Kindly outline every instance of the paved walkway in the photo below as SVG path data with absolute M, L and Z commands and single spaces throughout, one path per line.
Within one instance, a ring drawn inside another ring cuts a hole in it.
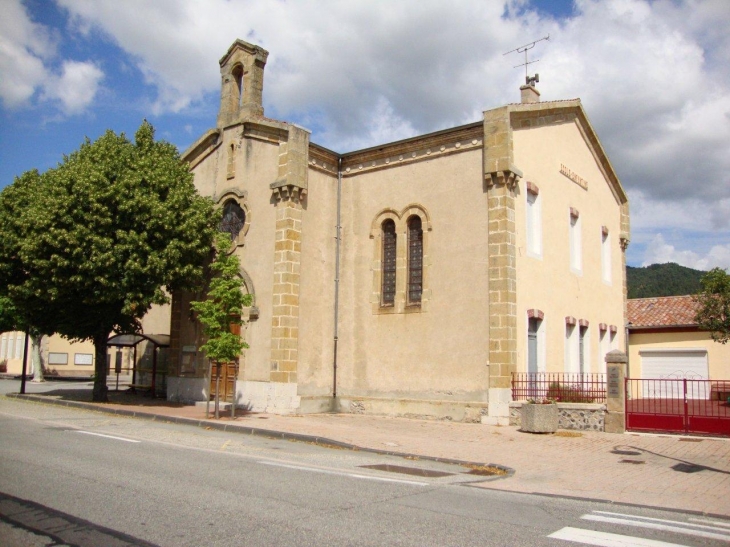
M 345 414 L 325 414 L 290 416 L 251 413 L 231 419 L 227 414 L 216 423 L 244 430 L 259 429 L 319 437 L 367 448 L 440 458 L 498 464 L 514 469 L 514 476 L 482 483 L 480 487 L 510 491 L 575 497 L 693 511 L 730 517 L 730 439 L 564 431 L 551 435 L 535 435 L 521 432 L 516 428 L 412 419 Z M 95 409 L 114 412 L 119 411 L 176 419 L 205 420 L 205 409 L 126 395 L 114 395 L 115 403 L 92 405 Z M 54 392 L 38 395 L 51 402 L 89 400 L 89 392 Z

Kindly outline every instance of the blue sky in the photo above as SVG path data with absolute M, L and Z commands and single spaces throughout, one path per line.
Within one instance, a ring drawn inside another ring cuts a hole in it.
M 3 0 L 0 22 L 0 189 L 29 168 L 51 168 L 87 137 L 94 139 L 107 129 L 132 135 L 144 117 L 153 123 L 159 136 L 184 149 L 215 123 L 219 89 L 217 61 L 236 37 L 259 44 L 270 51 L 263 97 L 267 116 L 298 123 L 313 131 L 312 140 L 336 151 L 344 152 L 478 120 L 482 111 L 517 99 L 524 72 L 513 68 L 522 58 L 501 55 L 517 46 L 549 34 L 551 40 L 542 42 L 530 53 L 541 61 L 530 68 L 540 73 L 543 101 L 580 97 L 631 199 L 632 239 L 627 258 L 631 266 L 671 261 L 697 268 L 730 267 L 730 32 L 730 5 L 724 0 L 495 1 L 467 0 L 447 4 L 434 0 L 352 0 L 345 2 L 318 0 L 154 0 Z

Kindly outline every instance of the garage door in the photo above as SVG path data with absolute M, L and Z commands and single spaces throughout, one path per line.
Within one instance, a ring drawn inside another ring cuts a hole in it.
M 708 364 L 707 351 L 703 349 L 688 349 L 684 350 L 640 350 L 642 378 L 647 379 L 708 380 Z M 669 392 L 681 387 L 679 383 L 665 382 L 657 382 L 654 389 L 659 389 L 662 393 L 644 393 L 644 397 L 673 397 L 677 395 Z M 688 394 L 688 398 L 706 399 L 706 383 L 697 383 L 701 387 Z M 645 383 L 645 390 L 649 388 L 650 383 Z

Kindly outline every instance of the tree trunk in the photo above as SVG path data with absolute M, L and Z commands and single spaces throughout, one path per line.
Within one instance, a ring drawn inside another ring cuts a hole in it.
M 41 358 L 41 346 L 43 335 L 39 334 L 31 334 L 31 360 L 34 373 L 33 382 L 44 382 L 43 365 Z
M 107 373 L 107 342 L 110 332 L 110 331 L 101 332 L 94 335 L 95 357 L 95 371 L 93 392 L 92 399 L 95 402 L 108 402 Z

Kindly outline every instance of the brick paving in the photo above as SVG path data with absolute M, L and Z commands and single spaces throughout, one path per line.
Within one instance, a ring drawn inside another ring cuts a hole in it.
M 433 457 L 504 465 L 515 470 L 515 474 L 505 479 L 480 483 L 480 487 L 508 491 L 577 497 L 699 512 L 730 517 L 730 439 L 673 436 L 561 431 L 553 435 L 536 435 L 522 432 L 515 427 L 348 414 L 280 415 L 251 413 L 236 417 L 233 421 L 224 413 L 220 421 L 236 427 L 264 429 L 287 433 L 315 436 L 367 448 Z M 119 395 L 112 397 L 115 403 L 92 405 L 100 410 L 114 411 L 120 409 L 159 416 L 205 420 L 205 408 L 177 405 L 165 401 Z M 43 399 L 88 400 L 89 394 L 62 394 L 45 394 Z

